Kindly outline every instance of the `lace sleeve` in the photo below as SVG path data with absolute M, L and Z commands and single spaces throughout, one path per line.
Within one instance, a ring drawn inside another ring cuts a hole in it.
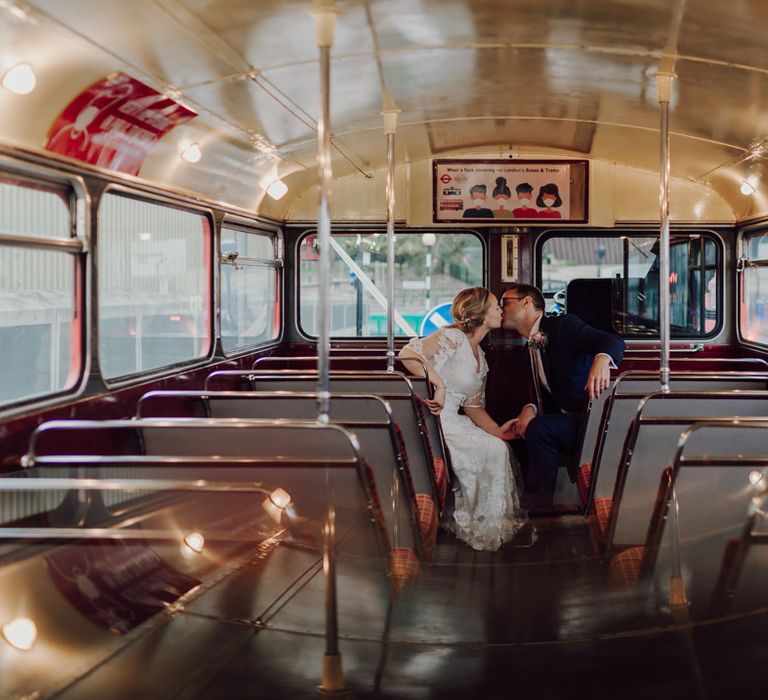
M 485 393 L 488 370 L 487 362 L 483 351 L 480 348 L 480 360 L 482 380 L 477 392 L 469 398 L 463 403 L 463 407 L 476 408 L 485 408 Z
M 441 329 L 430 335 L 424 338 L 412 338 L 406 346 L 420 355 L 434 368 L 436 372 L 440 373 L 447 363 L 456 352 L 459 346 L 459 339 L 452 337 L 452 330 L 461 333 L 459 329 Z

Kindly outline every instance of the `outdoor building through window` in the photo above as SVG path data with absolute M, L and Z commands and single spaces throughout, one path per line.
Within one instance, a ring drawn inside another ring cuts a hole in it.
M 450 322 L 449 307 L 456 293 L 464 287 L 483 285 L 483 246 L 479 237 L 470 233 L 426 232 L 400 233 L 395 234 L 395 334 L 400 335 L 422 335 Z M 387 337 L 387 237 L 385 233 L 350 233 L 334 234 L 331 241 L 333 254 L 330 300 L 331 318 L 331 335 L 339 337 Z M 300 272 L 299 308 L 300 326 L 307 336 L 318 336 L 317 318 L 319 271 L 316 234 L 311 233 L 299 240 Z
M 623 236 L 554 236 L 546 238 L 540 247 L 540 284 L 547 300 L 547 311 L 555 313 L 574 312 L 593 325 L 614 331 L 630 338 L 659 337 L 659 244 L 657 235 L 628 234 Z M 694 337 L 712 335 L 720 325 L 721 246 L 713 234 L 673 234 L 670 244 L 670 324 L 672 337 Z

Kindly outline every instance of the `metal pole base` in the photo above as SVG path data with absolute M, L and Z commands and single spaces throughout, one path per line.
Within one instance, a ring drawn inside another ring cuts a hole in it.
M 342 665 L 342 658 L 340 654 L 328 655 L 327 653 L 323 658 L 323 683 L 315 688 L 318 694 L 329 696 L 342 696 L 347 694 L 347 690 L 344 685 L 344 677 Z
M 675 609 L 688 608 L 690 604 L 685 595 L 685 585 L 682 577 L 670 577 L 669 598 L 669 602 L 670 608 Z

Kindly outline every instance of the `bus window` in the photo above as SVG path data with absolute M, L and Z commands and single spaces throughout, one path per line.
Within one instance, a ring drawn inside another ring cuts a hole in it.
M 450 303 L 459 289 L 483 284 L 483 247 L 480 238 L 472 233 L 437 232 L 397 233 L 395 244 L 395 335 L 418 335 L 425 319 L 436 306 Z M 351 233 L 333 234 L 332 246 L 335 256 L 332 263 L 330 300 L 331 316 L 331 335 L 339 337 L 382 337 L 387 335 L 387 236 L 382 233 Z M 299 241 L 299 324 L 307 336 L 318 336 L 317 313 L 319 270 L 315 233 L 311 233 Z
M 610 303 L 613 329 L 628 338 L 659 337 L 659 279 L 658 236 L 636 234 L 616 237 L 580 236 L 550 236 L 545 238 L 540 249 L 540 278 L 549 311 L 560 312 L 558 297 L 572 280 L 612 279 L 612 293 L 606 295 L 605 303 Z M 719 286 L 720 247 L 713 235 L 697 234 L 673 236 L 670 245 L 670 323 L 672 338 L 710 336 L 719 326 Z
M 740 306 L 740 335 L 746 341 L 768 347 L 768 309 L 768 233 L 764 231 L 744 236 L 745 259 L 740 292 L 742 302 Z
M 210 319 L 210 226 L 208 218 L 200 214 L 108 192 L 102 200 L 99 212 L 99 237 L 98 241 L 99 357 L 102 374 L 107 379 L 148 371 L 205 357 L 210 350 L 212 338 Z
M 2 177 L 0 181 L 0 344 L 3 360 L 0 366 L 0 405 L 57 393 L 73 387 L 81 373 L 82 355 L 79 327 L 82 315 L 77 308 L 77 286 L 78 264 L 74 249 L 69 252 L 57 249 L 62 238 L 74 238 L 70 205 L 73 195 L 69 188 L 43 185 L 34 182 Z M 32 247 L 24 245 L 13 237 L 32 237 L 41 243 Z M 51 242 L 51 249 L 45 249 L 46 240 Z
M 275 340 L 280 336 L 279 275 L 279 261 L 276 256 L 274 236 L 267 233 L 236 229 L 225 224 L 222 228 L 220 264 L 221 276 L 221 337 L 223 351 L 228 354 L 245 348 Z

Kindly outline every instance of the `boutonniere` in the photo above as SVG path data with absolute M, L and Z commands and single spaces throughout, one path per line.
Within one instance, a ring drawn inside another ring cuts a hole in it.
M 530 337 L 527 343 L 527 347 L 534 349 L 542 350 L 546 347 L 548 340 L 547 334 L 541 331 L 539 331 Z

